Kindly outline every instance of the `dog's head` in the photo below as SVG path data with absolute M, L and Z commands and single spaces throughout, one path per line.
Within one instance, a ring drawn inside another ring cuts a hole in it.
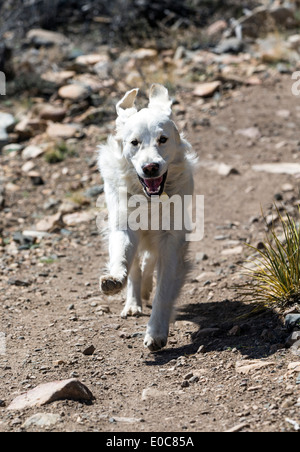
M 122 100 L 117 105 L 117 137 L 122 143 L 122 151 L 124 157 L 135 170 L 145 193 L 148 197 L 160 195 L 164 192 L 164 188 L 168 175 L 168 171 L 172 164 L 178 163 L 184 159 L 184 153 L 181 145 L 182 143 L 180 135 L 174 123 L 171 119 L 171 106 L 172 102 L 169 97 L 168 90 L 161 85 L 155 84 L 151 87 L 148 107 L 138 111 L 135 107 L 135 100 L 139 89 L 134 89 L 126 93 Z

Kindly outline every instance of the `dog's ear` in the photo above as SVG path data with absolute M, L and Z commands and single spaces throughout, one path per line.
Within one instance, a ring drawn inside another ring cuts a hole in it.
M 117 103 L 116 108 L 118 116 L 122 116 L 124 115 L 129 116 L 137 111 L 135 107 L 135 100 L 139 90 L 138 88 L 132 90 L 127 92 L 123 98 Z
M 153 84 L 150 89 L 149 104 L 149 108 L 153 109 L 158 109 L 163 112 L 167 114 L 169 116 L 171 116 L 172 112 L 171 108 L 172 104 L 172 100 L 169 98 L 169 94 L 167 89 L 162 85 L 158 84 Z

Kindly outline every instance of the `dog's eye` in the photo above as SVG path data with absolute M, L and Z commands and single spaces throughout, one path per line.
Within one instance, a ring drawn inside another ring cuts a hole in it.
M 169 139 L 165 136 L 161 136 L 159 140 L 160 145 L 161 144 L 165 144 L 168 140 Z
M 136 145 L 137 147 L 139 143 L 138 140 L 136 140 L 136 139 L 132 141 L 131 144 L 136 147 Z

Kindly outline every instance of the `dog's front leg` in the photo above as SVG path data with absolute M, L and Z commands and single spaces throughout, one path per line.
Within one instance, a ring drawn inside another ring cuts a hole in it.
M 158 259 L 157 276 L 157 288 L 153 303 L 151 318 L 148 324 L 144 342 L 145 347 L 148 347 L 152 351 L 157 351 L 164 347 L 167 343 L 169 330 L 169 326 L 172 315 L 175 302 L 184 281 L 188 268 L 185 256 L 187 247 L 181 237 L 179 239 L 174 235 L 170 234 L 160 243 L 160 251 Z
M 113 295 L 121 291 L 127 283 L 127 277 L 135 255 L 137 247 L 137 240 L 134 233 L 131 231 L 116 231 L 111 231 L 109 238 L 109 254 L 110 258 L 108 268 L 108 275 L 102 276 L 100 279 L 100 288 L 103 293 L 107 295 Z

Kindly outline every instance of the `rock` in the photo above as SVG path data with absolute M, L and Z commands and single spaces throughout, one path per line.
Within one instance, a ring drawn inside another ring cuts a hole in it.
M 22 157 L 24 160 L 28 160 L 35 159 L 41 156 L 45 151 L 45 150 L 37 146 L 31 145 L 29 146 L 27 146 L 22 152 Z
M 0 112 L 0 151 L 4 145 L 5 146 L 8 142 L 9 137 L 7 131 L 15 122 L 15 121 L 14 117 L 10 114 L 4 112 Z
M 115 417 L 110 418 L 110 421 L 113 422 L 117 422 L 131 424 L 137 423 L 144 422 L 144 420 L 143 418 L 139 418 L 123 417 L 119 417 L 113 416 Z
M 221 254 L 224 256 L 231 256 L 238 255 L 242 254 L 244 250 L 243 246 L 238 246 L 236 247 L 222 250 Z
M 158 53 L 156 49 L 141 48 L 136 50 L 132 53 L 132 57 L 135 59 L 139 60 L 143 60 L 152 59 L 157 57 Z
M 257 360 L 243 360 L 241 361 L 237 361 L 236 364 L 236 372 L 244 374 L 247 374 L 254 370 L 259 370 L 263 368 L 271 366 L 275 364 L 274 362 Z
M 66 82 L 71 79 L 76 75 L 76 71 L 65 71 L 55 72 L 51 71 L 43 74 L 41 76 L 42 79 L 50 83 L 52 83 L 58 86 L 65 85 Z
M 36 231 L 25 230 L 21 233 L 26 237 L 27 237 L 35 239 L 39 241 L 45 238 L 50 238 L 51 236 L 50 234 L 46 232 Z
M 210 82 L 201 84 L 197 86 L 193 92 L 193 93 L 195 96 L 204 97 L 209 97 L 213 95 L 219 88 L 221 85 L 221 81 L 213 81 L 215 82 Z
M 35 167 L 36 166 L 36 162 L 35 164 L 32 160 L 30 160 L 25 163 L 24 164 L 21 169 L 23 171 L 21 172 L 27 173 L 31 172 Z
M 67 140 L 67 139 L 76 137 L 81 134 L 79 125 L 68 124 L 54 123 L 49 123 L 48 127 L 46 132 L 49 138 L 55 139 L 60 139 Z
M 39 113 L 41 119 L 48 120 L 55 122 L 59 122 L 63 120 L 65 117 L 67 112 L 65 108 L 57 106 L 50 105 L 46 105 L 42 107 Z
M 7 409 L 10 410 L 21 410 L 36 406 L 42 406 L 58 400 L 68 399 L 73 400 L 81 400 L 90 401 L 94 399 L 93 395 L 89 389 L 78 380 L 74 378 L 69 380 L 57 381 L 40 385 L 26 393 L 21 395 L 14 399 Z
M 288 38 L 288 42 L 291 48 L 298 51 L 300 54 L 300 34 L 297 34 L 293 35 Z
M 86 356 L 90 356 L 93 355 L 96 349 L 94 349 L 96 348 L 92 345 L 88 347 L 84 350 L 83 351 L 82 353 Z
M 25 421 L 22 426 L 22 429 L 27 429 L 31 427 L 49 427 L 53 426 L 59 422 L 60 422 L 62 418 L 59 414 L 47 413 L 37 413 L 32 416 Z
M 75 226 L 82 223 L 89 222 L 95 220 L 95 214 L 91 212 L 77 212 L 72 214 L 66 215 L 64 215 L 63 219 L 64 223 L 68 226 Z
M 296 163 L 285 163 L 281 162 L 279 163 L 269 163 L 265 164 L 253 165 L 252 168 L 254 171 L 261 172 L 265 172 L 273 174 L 282 174 L 295 175 L 300 174 L 300 164 Z
M 39 232 L 52 232 L 58 229 L 61 229 L 64 225 L 63 221 L 62 220 L 62 215 L 61 213 L 57 213 L 57 214 L 45 217 L 45 218 L 39 221 L 36 225 L 36 230 Z
M 87 55 L 82 55 L 78 56 L 75 60 L 75 64 L 83 68 L 84 69 L 88 69 L 89 66 L 98 66 L 98 70 L 102 64 L 107 65 L 109 61 L 109 57 L 107 55 L 103 54 L 89 54 Z
M 12 286 L 21 287 L 29 287 L 32 283 L 31 281 L 23 280 L 15 278 L 11 278 L 8 280 L 8 284 Z
M 15 123 L 15 118 L 11 114 L 4 112 L 0 112 L 0 128 L 6 130 L 10 127 Z
M 286 183 L 287 184 L 283 184 L 281 188 L 283 192 L 292 192 L 294 190 L 294 186 L 292 184 Z
M 60 46 L 64 45 L 69 44 L 70 41 L 67 37 L 60 33 L 46 30 L 42 29 L 33 29 L 28 32 L 26 36 L 30 43 L 38 47 L 45 46 L 47 47 L 56 45 Z
M 235 134 L 237 135 L 241 135 L 249 139 L 258 140 L 261 136 L 260 130 L 256 127 L 251 127 L 249 128 L 236 130 Z
M 220 330 L 219 328 L 202 328 L 204 329 L 200 329 L 196 334 L 196 337 L 199 338 L 205 337 L 214 336 L 221 331 Z
M 300 314 L 287 314 L 285 318 L 285 325 L 288 330 L 292 330 L 293 328 L 298 327 L 300 328 Z
M 297 340 L 297 341 L 293 343 L 293 344 L 290 348 L 291 353 L 296 356 L 300 356 L 300 340 Z
M 286 346 L 289 347 L 293 346 L 296 342 L 300 340 L 300 331 L 295 331 L 287 338 L 286 342 Z
M 142 395 L 141 397 L 142 401 L 145 401 L 153 399 L 161 399 L 165 394 L 165 393 L 153 387 L 148 387 L 150 388 L 147 388 L 142 391 Z
M 17 153 L 21 152 L 24 147 L 22 144 L 14 143 L 10 143 L 8 144 L 2 148 L 2 152 L 5 154 L 11 154 L 9 153 L 13 152 L 17 154 Z
M 276 112 L 276 115 L 283 119 L 288 119 L 290 116 L 291 112 L 289 110 L 281 109 Z
M 227 430 L 226 429 L 226 433 L 234 433 L 239 432 L 245 428 L 246 428 L 250 426 L 250 423 L 248 422 L 242 422 L 244 423 L 240 423 L 234 426 Z
M 38 135 L 46 131 L 47 126 L 47 122 L 43 120 L 39 119 L 33 119 L 27 116 L 24 116 L 20 121 L 14 128 L 14 132 L 17 133 L 20 140 L 27 140 L 34 136 Z
M 227 24 L 225 20 L 218 20 L 210 25 L 207 29 L 206 32 L 209 37 L 213 37 L 221 33 L 227 28 Z
M 88 88 L 84 86 L 79 84 L 74 83 L 72 84 L 66 85 L 61 87 L 58 92 L 59 96 L 63 99 L 65 99 L 70 100 L 74 102 L 78 102 L 87 98 L 90 94 L 90 92 Z
M 40 174 L 36 171 L 30 171 L 28 174 L 28 175 L 30 178 L 33 185 L 36 186 L 44 185 L 44 181 Z
M 88 198 L 91 198 L 96 197 L 103 193 L 104 191 L 104 185 L 97 185 L 93 187 L 91 187 L 85 192 L 84 196 Z
M 0 185 L 0 210 L 2 210 L 5 206 L 5 189 L 4 187 Z
M 241 39 L 236 37 L 231 37 L 233 38 L 227 38 L 222 41 L 214 48 L 214 52 L 218 54 L 231 53 L 236 54 L 240 53 L 243 49 L 244 48 L 244 44 L 242 40 Z
M 231 166 L 224 163 L 220 163 L 219 165 L 218 163 L 218 168 L 217 170 L 219 175 L 225 176 L 226 177 L 232 174 L 239 174 L 238 170 Z
M 207 254 L 203 252 L 198 252 L 200 253 L 196 253 L 196 263 L 198 263 L 202 261 L 208 260 L 208 256 Z

